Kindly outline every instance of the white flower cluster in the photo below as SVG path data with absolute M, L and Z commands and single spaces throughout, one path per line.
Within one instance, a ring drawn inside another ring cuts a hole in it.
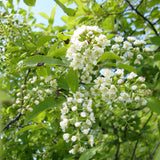
M 116 36 L 113 42 L 114 43 L 111 48 L 111 51 L 119 55 L 121 59 L 121 60 L 116 63 L 122 63 L 130 65 L 137 65 L 141 64 L 141 63 L 144 58 L 143 52 L 148 52 L 152 51 L 147 47 L 145 47 L 143 46 L 147 43 L 143 40 L 139 40 L 134 37 L 127 37 L 127 40 L 123 40 L 125 39 L 121 36 L 118 36 L 117 38 Z
M 67 98 L 67 102 L 64 102 L 61 111 L 61 118 L 60 127 L 61 127 L 63 132 L 65 132 L 63 136 L 63 138 L 67 143 L 71 141 L 74 145 L 74 143 L 79 143 L 76 146 L 77 149 L 75 151 L 75 145 L 73 148 L 70 152 L 71 153 L 80 152 L 84 151 L 86 146 L 88 145 L 93 146 L 94 142 L 94 137 L 90 133 L 93 123 L 95 123 L 95 118 L 94 113 L 92 107 L 92 99 L 90 99 L 79 89 L 80 90 L 75 93 L 73 93 L 73 96 Z M 80 146 L 82 140 L 85 137 L 89 140 Z M 71 129 L 72 127 L 72 131 Z
M 27 108 L 19 109 L 20 112 L 25 113 L 26 110 L 29 110 L 31 112 L 33 111 L 32 104 L 37 105 L 41 102 L 44 101 L 45 97 L 46 97 L 53 94 L 57 87 L 57 81 L 56 79 L 52 79 L 52 77 L 46 77 L 48 78 L 34 76 L 28 80 L 27 88 L 31 88 L 29 87 L 32 86 L 32 90 L 25 90 L 26 86 L 24 85 L 21 86 L 22 90 L 22 91 L 17 93 L 17 98 L 15 104 L 13 104 L 13 108 L 17 106 L 20 107 L 22 104 L 23 102 L 23 106 L 24 106 Z M 36 87 L 33 86 L 36 84 Z
M 66 102 L 64 102 L 61 111 L 61 116 L 60 127 L 64 133 L 63 138 L 66 142 L 71 144 L 72 148 L 69 153 L 73 154 L 80 153 L 84 151 L 90 146 L 94 146 L 95 136 L 94 127 L 96 120 L 104 122 L 104 120 L 109 123 L 114 119 L 118 109 L 119 110 L 124 109 L 122 118 L 125 119 L 124 124 L 126 122 L 128 111 L 127 107 L 129 106 L 134 109 L 136 107 L 142 106 L 146 106 L 147 102 L 144 97 L 151 94 L 151 90 L 147 90 L 144 77 L 139 77 L 136 73 L 132 72 L 126 75 L 123 69 L 110 69 L 99 66 L 99 69 L 97 66 L 97 61 L 106 50 L 106 49 L 110 48 L 109 52 L 113 52 L 121 56 L 121 63 L 128 58 L 127 56 L 133 57 L 132 53 L 136 56 L 138 60 L 142 60 L 143 56 L 138 51 L 143 49 L 139 47 L 142 47 L 146 42 L 142 40 L 137 40 L 133 37 L 127 37 L 128 41 L 124 41 L 124 38 L 120 36 L 115 38 L 113 41 L 107 39 L 100 29 L 96 26 L 80 26 L 74 33 L 71 39 L 71 44 L 67 51 L 66 57 L 70 60 L 70 67 L 73 67 L 74 70 L 79 70 L 80 86 L 77 92 L 75 93 L 70 92 Z M 131 115 L 131 119 L 135 125 L 134 119 L 136 115 Z M 119 119 L 115 123 L 118 127 L 119 123 Z M 108 116 L 108 119 L 104 118 Z M 121 127 L 124 129 L 124 126 Z M 133 129 L 133 126 L 130 127 Z M 129 64 L 131 64 L 129 60 Z
M 104 53 L 104 50 L 106 46 L 110 46 L 110 40 L 108 40 L 104 34 L 101 34 L 102 30 L 100 29 L 96 26 L 82 26 L 76 30 L 73 35 L 71 39 L 71 45 L 67 51 L 67 55 L 66 56 L 71 62 L 70 66 L 73 67 L 74 70 L 79 69 L 83 69 L 84 74 L 82 78 L 83 82 L 85 83 L 89 83 L 91 79 L 91 77 L 89 77 L 89 73 L 92 73 L 92 65 L 96 65 L 97 63 L 98 58 Z M 81 37 L 85 37 L 85 39 L 83 38 Z

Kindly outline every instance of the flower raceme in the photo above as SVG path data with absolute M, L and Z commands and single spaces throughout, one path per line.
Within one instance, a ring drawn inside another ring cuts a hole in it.
M 63 132 L 63 138 L 66 142 L 71 144 L 72 147 L 69 153 L 73 154 L 80 153 L 86 150 L 86 149 L 95 145 L 95 140 L 97 136 L 102 130 L 99 124 L 105 121 L 106 125 L 111 123 L 114 119 L 116 125 L 119 126 L 121 119 L 128 118 L 133 119 L 137 116 L 130 112 L 128 108 L 134 109 L 136 107 L 146 106 L 147 102 L 145 99 L 146 93 L 150 93 L 145 84 L 145 77 L 139 76 L 133 72 L 126 74 L 124 69 L 116 68 L 105 68 L 103 63 L 97 65 L 98 59 L 106 52 L 111 52 L 120 56 L 121 60 L 117 60 L 115 64 L 123 63 L 133 65 L 139 65 L 143 59 L 142 51 L 144 50 L 145 41 L 141 40 L 138 40 L 134 37 L 129 37 L 124 41 L 124 37 L 120 36 L 116 37 L 112 40 L 108 40 L 103 33 L 101 29 L 96 26 L 81 26 L 76 30 L 71 38 L 71 44 L 67 51 L 66 57 L 70 60 L 70 65 L 74 70 L 78 70 L 79 75 L 78 75 L 80 83 L 78 90 L 74 93 L 70 91 L 70 94 L 66 101 L 63 104 L 61 111 L 61 119 L 60 126 Z M 119 109 L 122 110 L 124 115 L 120 118 L 117 114 Z M 131 123 L 128 129 L 133 129 L 133 124 Z M 128 114 L 132 114 L 129 118 Z M 124 129 L 124 126 L 120 127 Z M 120 119 L 115 118 L 116 116 Z

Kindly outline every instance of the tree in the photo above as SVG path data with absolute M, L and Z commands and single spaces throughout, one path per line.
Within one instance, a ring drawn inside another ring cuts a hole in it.
M 44 24 L 36 24 L 36 20 L 32 12 L 27 13 L 24 9 L 15 10 L 12 0 L 10 0 L 6 3 L 0 2 L 1 10 L 0 38 L 1 52 L 0 81 L 0 102 L 2 115 L 1 130 L 1 143 L 4 145 L 1 148 L 1 159 L 14 159 L 19 160 L 24 159 L 29 160 L 34 159 L 69 160 L 74 159 L 87 160 L 92 159 L 99 160 L 113 159 L 117 160 L 132 159 L 157 159 L 160 153 L 159 140 L 160 125 L 159 121 L 160 107 L 160 83 L 159 79 L 160 61 L 160 54 L 159 50 L 160 39 L 159 34 L 160 28 L 158 15 L 160 4 L 158 0 L 137 0 L 139 1 L 119 0 L 98 1 L 92 0 L 54 0 L 57 4 L 52 11 L 50 17 L 41 11 L 40 15 L 49 20 L 47 28 Z M 54 22 L 54 17 L 57 5 L 61 7 L 66 14 L 61 19 L 67 24 L 63 26 L 53 26 Z M 36 0 L 23 0 L 28 6 L 32 6 L 36 5 Z M 77 7 L 72 9 L 67 6 L 72 3 L 76 3 Z

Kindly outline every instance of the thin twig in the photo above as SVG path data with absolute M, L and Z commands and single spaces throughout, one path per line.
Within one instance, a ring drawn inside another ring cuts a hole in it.
M 119 155 L 120 145 L 119 139 L 118 139 L 117 152 L 116 150 L 115 159 L 113 160 L 118 160 L 119 159 Z
M 8 123 L 3 127 L 3 131 L 6 129 L 8 129 L 10 125 L 19 120 L 19 119 L 22 115 L 22 113 L 18 113 L 18 115 Z M 28 76 L 29 76 L 29 74 L 31 71 L 30 67 L 25 77 L 24 76 L 24 80 L 23 85 L 26 85 Z M 21 105 L 21 109 L 24 103 L 23 96 L 24 98 L 23 91 L 22 89 L 21 93 L 22 97 Z
M 157 36 L 159 36 L 159 34 L 150 20 L 149 20 L 145 17 L 143 17 L 145 16 L 141 14 L 137 9 L 138 8 L 134 8 L 132 4 L 127 0 L 125 0 L 131 8 L 133 11 L 134 11 L 147 22 L 148 22 L 150 26 Z
M 131 158 L 131 160 L 133 160 L 135 154 L 139 141 L 140 135 L 141 137 L 142 133 L 141 131 L 139 134 L 139 137 L 138 137 L 134 147 L 133 152 Z M 151 118 L 153 114 L 153 112 L 151 112 L 151 114 L 143 126 L 141 130 L 142 131 L 146 126 Z
M 139 140 L 137 140 L 134 147 L 132 155 L 131 160 L 133 160 L 135 154 L 138 144 Z
M 136 10 L 138 9 L 143 2 L 143 0 L 141 0 L 139 4 L 137 5 Z
M 153 151 L 151 156 L 151 160 L 153 159 L 153 157 L 155 154 L 160 144 L 160 140 L 159 140 Z

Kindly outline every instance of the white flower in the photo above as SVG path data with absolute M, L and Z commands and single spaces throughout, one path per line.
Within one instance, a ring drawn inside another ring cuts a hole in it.
M 132 44 L 130 42 L 126 41 L 123 43 L 123 48 L 128 50 L 132 48 Z
M 137 74 L 133 72 L 132 72 L 127 76 L 127 80 L 131 80 L 136 77 L 137 77 Z
M 136 46 L 140 46 L 145 44 L 147 43 L 143 40 L 135 40 L 135 42 L 133 44 Z
M 87 75 L 82 75 L 81 78 L 82 82 L 87 84 L 91 82 L 92 78 L 93 77 L 88 75 L 90 74 L 85 74 Z
M 101 74 L 106 77 L 109 78 L 114 75 L 114 71 L 113 73 L 110 69 L 104 68 L 101 70 Z
M 77 137 L 76 136 L 72 136 L 71 141 L 75 142 L 77 139 Z
M 81 124 L 81 122 L 75 122 L 74 126 L 75 124 L 75 127 L 79 127 Z
M 121 36 L 117 36 L 119 37 L 115 37 L 115 42 L 119 43 L 123 42 L 124 38 Z
M 89 117 L 90 120 L 94 123 L 95 123 L 95 119 L 94 114 L 92 111 Z
M 145 47 L 144 49 L 143 47 L 143 52 L 148 52 L 152 51 L 149 47 Z
M 124 69 L 116 69 L 118 70 L 114 73 L 118 76 L 124 77 Z
M 143 98 L 140 99 L 142 105 L 145 106 L 147 103 L 147 101 Z
M 90 90 L 92 95 L 94 96 L 98 96 L 99 94 L 99 89 L 98 85 L 93 86 Z
M 71 106 L 72 111 L 76 111 L 77 110 L 77 106 L 73 106 L 72 108 Z
M 120 85 L 123 84 L 124 80 L 122 79 L 118 79 L 117 83 Z
M 35 99 L 34 104 L 38 105 L 40 103 L 38 102 L 40 101 L 36 100 Z
M 88 135 L 89 140 L 88 141 L 88 142 L 91 146 L 92 148 L 94 144 L 94 139 L 93 135 Z
M 69 111 L 69 110 L 66 104 L 62 106 L 64 107 L 61 109 L 61 113 L 64 114 L 68 113 Z
M 38 90 L 38 87 L 34 88 L 31 90 L 35 92 Z
M 68 126 L 68 124 L 69 120 L 67 119 L 62 119 L 64 120 L 60 122 L 60 125 L 63 131 L 64 133 L 65 131 L 65 130 Z
M 54 80 L 50 81 L 50 85 L 54 88 L 58 87 L 57 86 L 57 82 L 55 78 Z
M 93 124 L 91 122 L 88 118 L 86 121 L 86 124 L 90 126 L 91 125 Z
M 63 138 L 68 144 L 70 135 L 69 133 L 65 133 L 64 135 L 63 133 Z
M 136 40 L 136 38 L 134 37 L 129 36 L 128 38 L 127 36 L 128 41 L 132 43 L 132 42 Z
M 48 89 L 44 90 L 47 92 L 45 93 L 52 94 L 52 90 Z
M 120 49 L 120 48 L 119 44 L 114 44 L 116 45 L 112 45 L 111 49 L 115 52 L 119 51 Z
M 138 54 L 137 57 L 138 60 L 143 60 L 143 56 L 140 54 Z
M 141 64 L 140 60 L 136 59 L 134 62 L 134 64 Z
M 29 99 L 29 96 L 24 96 L 24 100 L 25 100 Z
M 90 129 L 88 128 L 89 129 L 84 129 L 82 130 L 83 134 L 87 134 L 86 135 L 89 133 Z
M 86 117 L 87 116 L 86 112 L 82 112 L 80 113 L 81 117 Z
M 140 97 L 138 96 L 137 96 L 133 99 L 137 102 L 139 102 L 140 101 Z
M 132 90 L 136 90 L 137 89 L 137 85 L 133 85 L 131 88 Z
M 76 150 L 74 149 L 72 149 L 68 151 L 70 152 L 68 153 L 72 154 L 76 154 Z
M 137 78 L 136 82 L 145 82 L 145 78 L 141 76 Z
M 84 147 L 80 147 L 79 150 L 80 153 L 84 152 L 86 149 Z
M 115 85 L 111 85 L 109 91 L 109 92 L 114 93 L 118 92 L 117 91 L 117 89 Z

